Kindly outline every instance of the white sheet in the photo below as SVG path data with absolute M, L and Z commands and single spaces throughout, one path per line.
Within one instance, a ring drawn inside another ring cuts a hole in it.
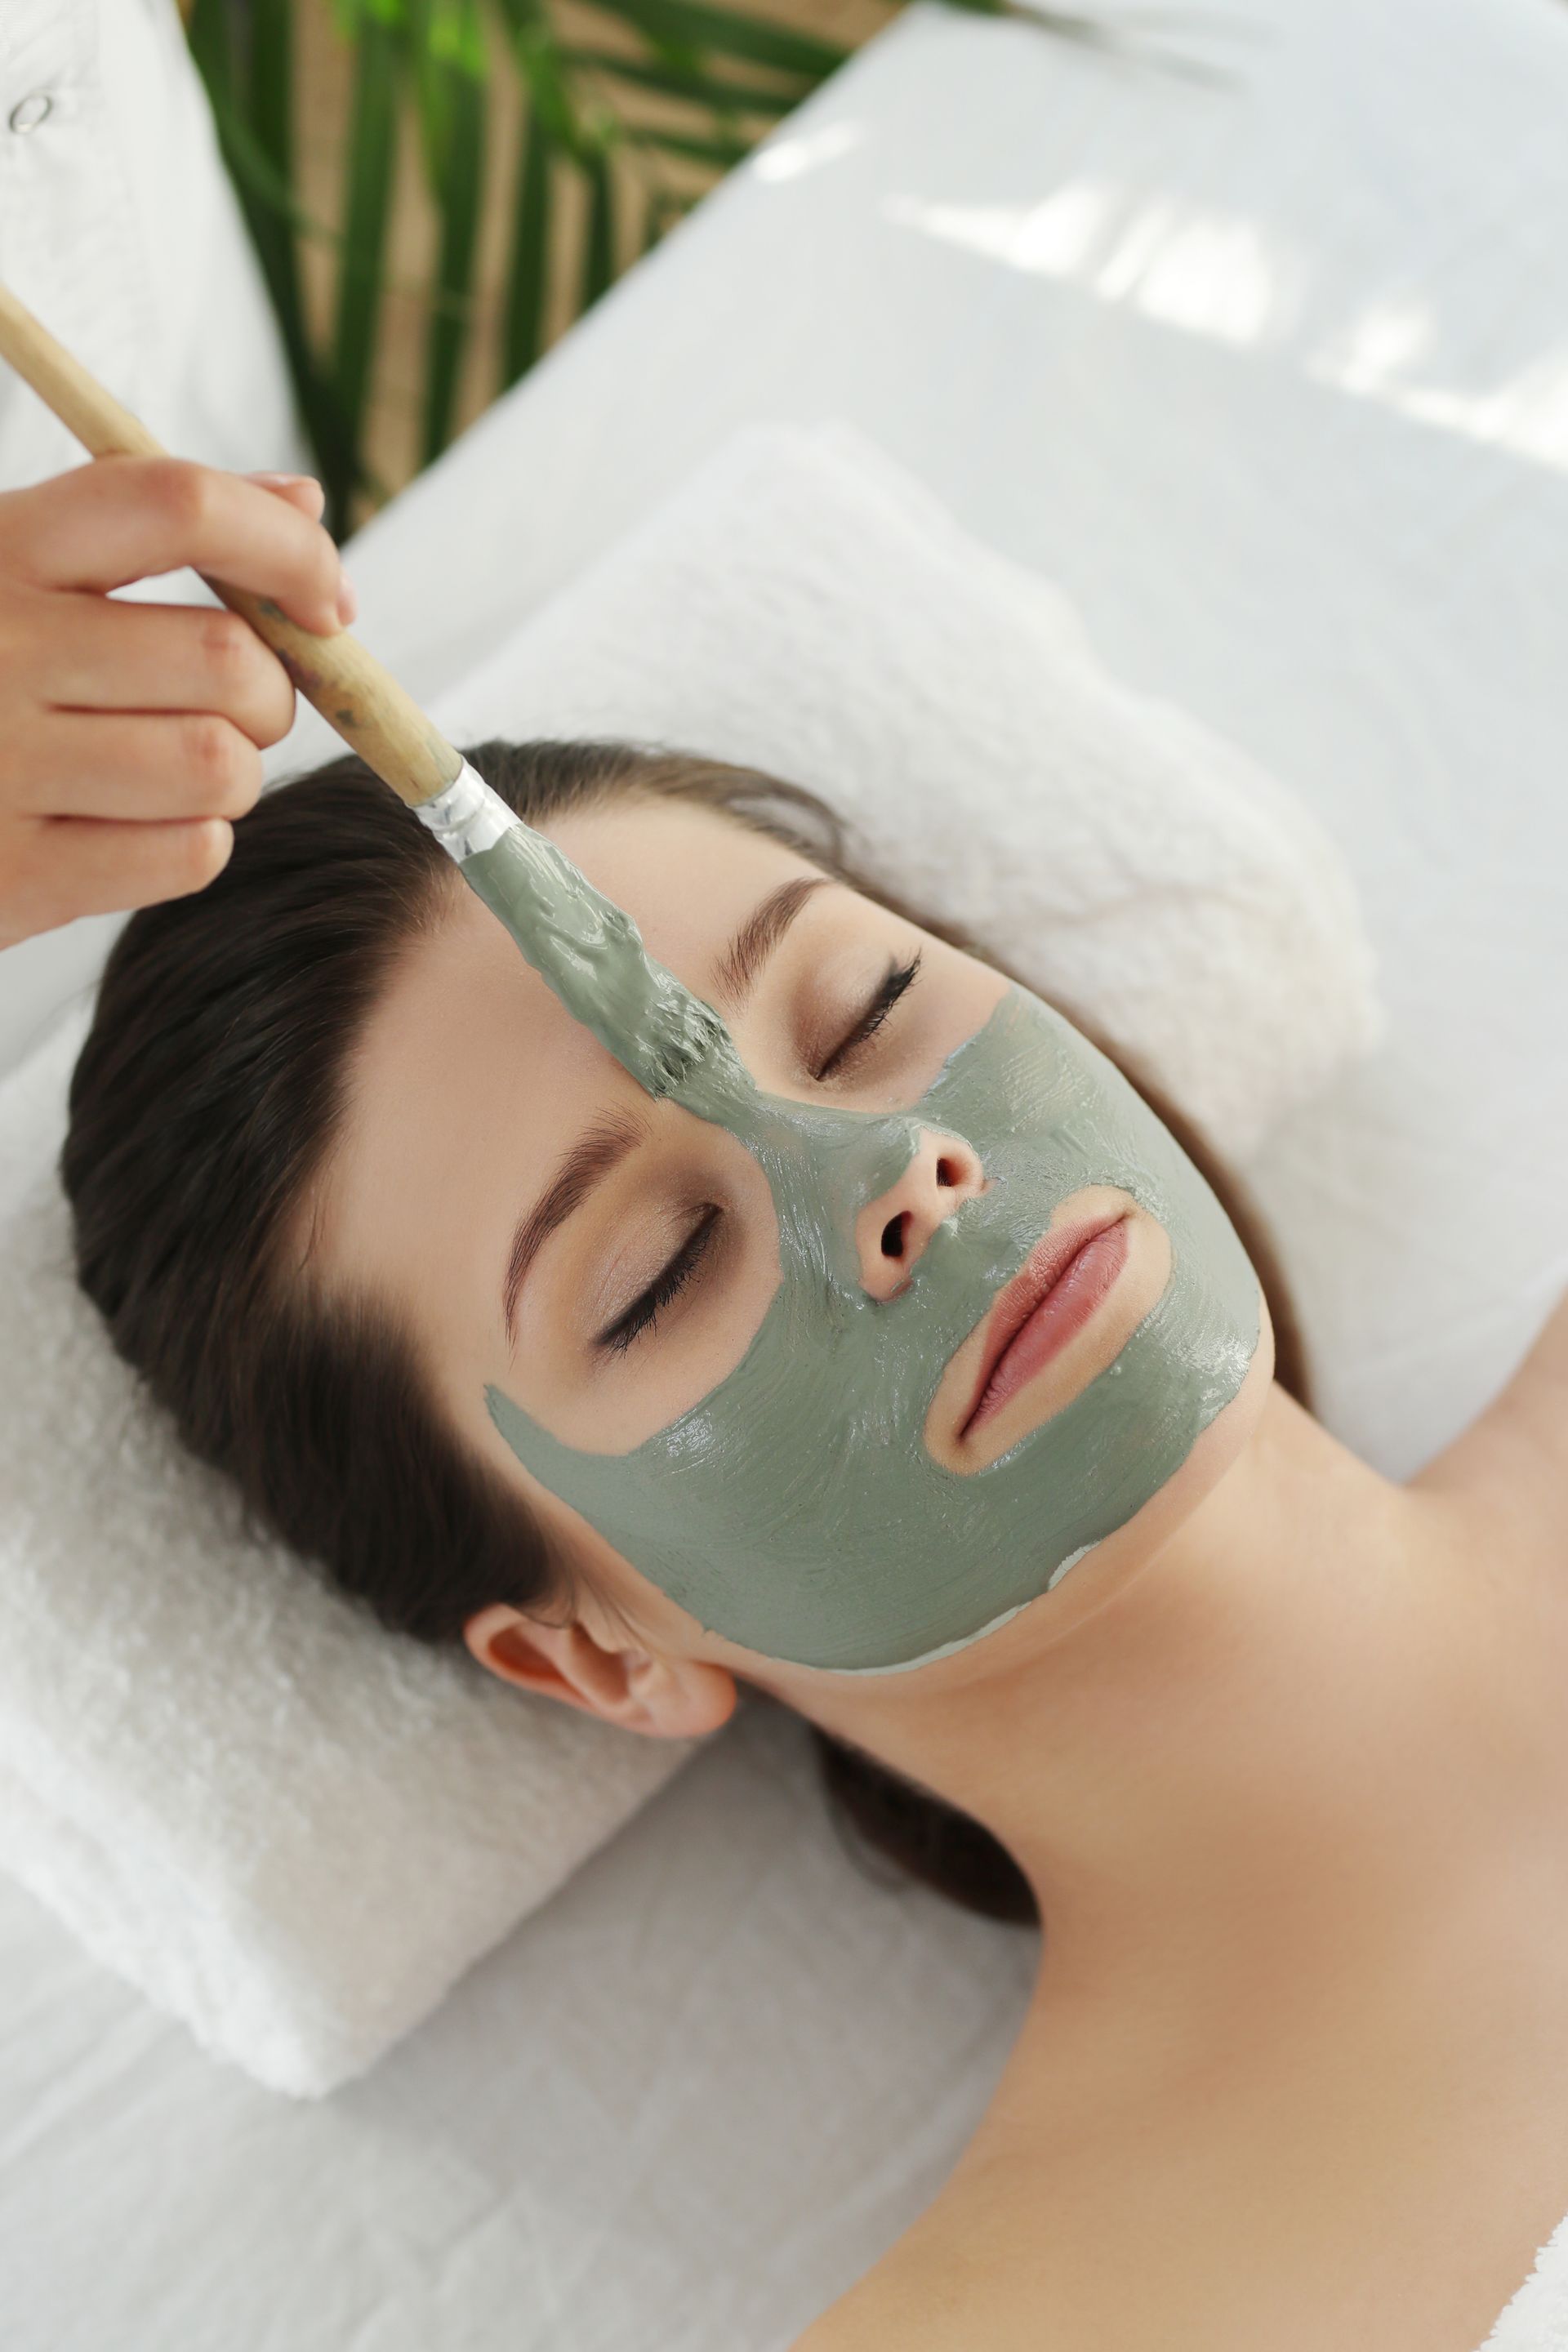
M 918 9 L 893 27 L 442 465 L 364 535 L 353 560 L 372 641 L 433 693 L 745 418 L 847 416 L 928 480 L 973 530 L 1063 583 L 1115 672 L 1190 707 L 1296 786 L 1342 845 L 1363 890 L 1394 1024 L 1384 1053 L 1272 1141 L 1250 1170 L 1301 1289 L 1329 1423 L 1385 1469 L 1408 1470 L 1468 1421 L 1514 1365 L 1567 1276 L 1568 1108 L 1559 1024 L 1568 992 L 1563 612 L 1568 605 L 1568 359 L 1559 294 L 1568 236 L 1568 9 L 1532 0 L 1252 0 L 1261 40 L 1187 39 L 1233 61 L 1243 87 L 1222 94 L 1079 57 L 1033 31 Z M 806 1782 L 799 1727 L 760 1707 L 722 1738 L 367 2081 L 302 2114 L 213 2068 L 89 1963 L 24 1896 L 0 1889 L 0 2258 L 9 2342 L 27 2352 L 428 2352 L 428 2347 L 773 2352 L 868 2264 L 934 2192 L 984 2107 L 1026 1998 L 1033 1939 L 862 1882 L 838 1850 Z

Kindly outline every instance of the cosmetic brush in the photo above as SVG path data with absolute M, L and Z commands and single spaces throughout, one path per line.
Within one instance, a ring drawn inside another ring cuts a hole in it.
M 565 1005 L 655 1097 L 676 1092 L 727 1035 L 717 1014 L 645 953 L 631 919 L 598 893 L 550 841 L 519 817 L 484 781 L 377 659 L 346 628 L 324 638 L 293 623 L 271 600 L 205 574 L 206 585 L 275 652 L 296 688 L 425 824 Z M 169 456 L 146 426 L 107 391 L 11 291 L 0 283 L 0 357 L 5 360 L 95 457 Z
M 324 638 L 292 622 L 271 600 L 209 577 L 206 583 L 276 653 L 296 688 L 406 804 L 417 808 L 457 782 L 464 765 L 459 754 L 362 643 L 345 630 Z M 0 357 L 4 357 L 94 457 L 170 455 L 142 422 L 115 399 L 16 297 L 0 283 Z

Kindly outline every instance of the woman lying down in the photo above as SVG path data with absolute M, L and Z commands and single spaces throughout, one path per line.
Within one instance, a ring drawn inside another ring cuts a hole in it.
M 612 745 L 488 745 L 470 756 L 502 801 L 555 844 L 560 934 L 536 971 L 508 934 L 507 877 L 468 875 L 352 759 L 264 798 L 210 888 L 135 915 L 115 948 L 74 1082 L 65 1165 L 83 1284 L 195 1452 L 228 1471 L 269 1525 L 386 1623 L 643 1738 L 685 1738 L 723 1724 L 744 1681 L 813 1725 L 829 1788 L 868 1834 L 960 1904 L 1044 1927 L 1034 2000 L 990 2109 L 945 2187 L 907 2235 L 801 2339 L 797 2351 L 1473 2352 L 1568 2202 L 1568 1312 L 1561 1307 L 1501 1398 L 1408 1485 L 1379 1476 L 1313 1418 L 1280 1273 L 1253 1213 L 1155 1090 L 988 960 L 847 868 L 823 803 L 747 771 Z M 573 929 L 596 890 L 637 928 Z

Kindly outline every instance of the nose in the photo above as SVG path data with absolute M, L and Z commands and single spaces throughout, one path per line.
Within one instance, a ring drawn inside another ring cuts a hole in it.
M 905 1288 L 934 1231 L 962 1202 L 984 1190 L 985 1177 L 977 1153 L 961 1139 L 926 1131 L 900 1179 L 859 1213 L 855 1225 L 855 1241 L 864 1288 L 877 1300 L 889 1300 Z

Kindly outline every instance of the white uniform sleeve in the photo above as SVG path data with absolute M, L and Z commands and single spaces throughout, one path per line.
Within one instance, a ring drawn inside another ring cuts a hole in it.
M 279 338 L 233 191 L 219 159 L 210 111 L 173 0 L 0 0 L 0 277 L 175 454 L 240 469 L 310 470 L 310 456 L 296 418 Z M 81 447 L 0 362 L 0 489 L 23 486 L 82 460 Z

